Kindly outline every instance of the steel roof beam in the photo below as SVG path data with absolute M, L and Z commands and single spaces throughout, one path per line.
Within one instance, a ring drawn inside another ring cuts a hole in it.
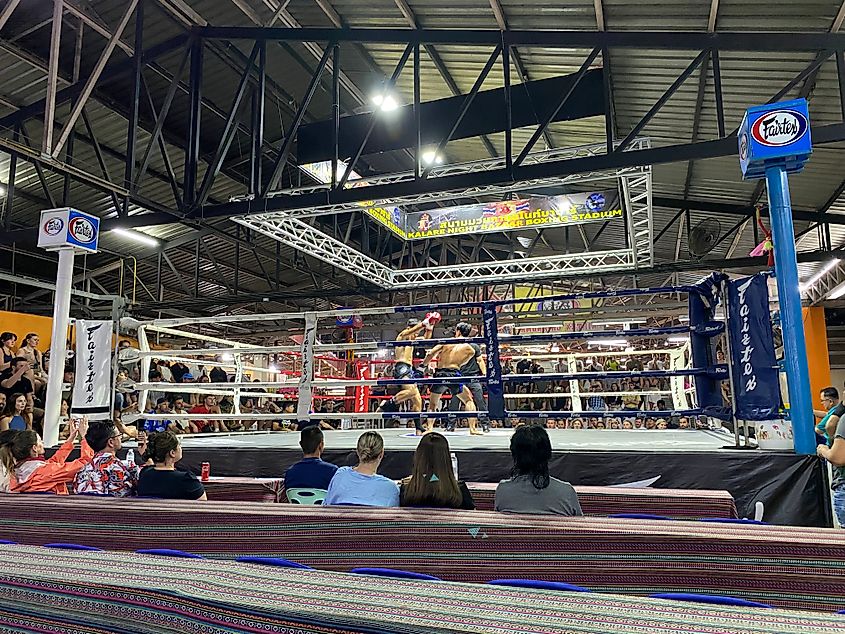
M 361 29 L 222 27 L 193 27 L 200 36 L 211 39 L 236 39 L 311 42 L 337 41 L 341 42 L 409 44 L 407 43 L 489 46 L 505 43 L 511 46 L 530 46 L 556 48 L 592 48 L 596 47 L 674 50 L 701 50 L 713 48 L 732 51 L 767 52 L 841 50 L 845 49 L 845 33 L 790 32 L 779 33 L 777 38 L 765 32 L 723 32 L 615 31 L 511 30 L 507 31 L 476 29 Z

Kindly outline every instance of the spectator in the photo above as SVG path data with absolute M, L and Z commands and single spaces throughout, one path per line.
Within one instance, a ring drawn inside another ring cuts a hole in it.
M 146 460 L 152 460 L 153 466 L 145 467 L 141 472 L 137 488 L 139 496 L 169 499 L 200 500 L 206 500 L 207 496 L 202 484 L 192 473 L 175 469 L 175 464 L 182 459 L 182 450 L 178 436 L 172 432 L 166 431 L 149 436 L 147 450 L 144 456 Z
M 622 397 L 612 394 L 605 398 L 605 401 L 609 410 L 616 411 L 622 409 Z M 609 386 L 609 390 L 611 393 L 618 393 L 620 390 L 620 385 L 616 382 L 611 382 Z
M 607 409 L 605 399 L 600 395 L 598 393 L 602 392 L 602 385 L 600 381 L 595 381 L 590 388 L 590 394 L 597 394 L 593 396 L 588 396 L 587 401 L 587 410 L 592 411 L 604 411 Z
M 538 425 L 525 425 L 516 429 L 511 438 L 510 447 L 513 460 L 513 467 L 511 479 L 500 482 L 495 492 L 495 510 L 514 513 L 573 515 L 583 515 L 575 490 L 570 484 L 549 476 L 548 462 L 551 457 L 551 445 L 547 431 Z
M 837 426 L 840 419 L 845 413 L 845 406 L 840 402 L 838 390 L 834 387 L 826 387 L 820 392 L 820 397 L 824 410 L 814 410 L 814 416 L 822 419 L 816 426 L 816 433 L 824 438 L 828 446 L 832 446 L 832 440 Z
M 7 469 L 5 462 L 2 458 L 4 449 L 4 447 L 12 443 L 18 432 L 14 430 L 8 430 L 0 432 L 0 493 L 10 493 L 10 473 Z
M 624 430 L 632 430 L 634 427 L 633 420 L 629 418 L 627 418 L 622 421 L 622 427 L 620 427 Z
M 651 430 L 655 429 L 656 425 L 656 421 L 653 417 L 649 417 L 645 419 L 645 429 Z
M 0 373 L 0 390 L 6 394 L 8 402 L 12 394 L 23 394 L 26 398 L 28 406 L 32 408 L 34 403 L 33 399 L 34 391 L 32 383 L 26 376 L 29 370 L 29 365 L 26 359 L 22 357 L 13 357 L 9 368 Z
M 6 406 L 0 419 L 0 431 L 11 430 L 21 431 L 29 429 L 32 430 L 32 414 L 28 408 L 26 396 L 19 393 L 10 395 Z
M 831 448 L 821 443 L 817 448 L 817 455 L 828 461 L 833 466 L 831 487 L 833 491 L 833 506 L 841 528 L 845 526 L 845 418 L 840 418 L 833 433 L 833 440 Z
M 119 460 L 116 455 L 121 448 L 121 433 L 111 421 L 96 421 L 90 424 L 85 439 L 95 454 L 91 462 L 80 470 L 74 481 L 73 489 L 76 494 L 94 494 L 118 497 L 126 497 L 134 494 L 140 474 L 140 468 L 134 463 Z M 139 452 L 143 454 L 146 448 L 143 436 L 138 443 Z
M 576 429 L 580 430 L 584 429 L 584 425 L 581 419 L 574 419 L 571 424 L 570 428 L 572 429 Z
M 2 359 L 0 359 L 0 371 L 5 371 L 9 369 L 15 356 L 13 349 L 17 341 L 17 335 L 10 332 L 3 332 L 0 336 L 0 352 L 2 352 Z
M 662 418 L 658 418 L 656 422 L 655 428 L 659 430 L 666 430 L 668 425 L 666 420 Z
M 174 420 L 174 424 L 178 430 L 177 433 L 198 433 L 198 428 L 194 422 L 185 418 L 179 418 Z M 184 396 L 176 396 L 174 399 L 172 413 L 177 414 L 189 414 L 188 410 L 186 408 Z
M 452 466 L 448 441 L 443 435 L 432 431 L 421 438 L 414 455 L 412 474 L 401 483 L 400 490 L 400 506 L 407 507 L 445 508 L 473 510 L 475 506 L 471 495 L 465 483 L 456 479 Z
M 164 419 L 146 419 L 143 427 L 145 432 L 150 433 L 160 433 L 166 431 L 170 431 L 174 433 L 181 431 L 174 421 Z M 153 414 L 162 415 L 172 413 L 170 407 L 170 402 L 168 396 L 163 396 L 157 400 L 155 409 L 148 413 Z
M 661 398 L 656 401 L 656 404 L 655 411 L 668 411 L 668 408 L 665 400 Z
M 304 428 L 300 433 L 300 446 L 303 452 L 303 458 L 298 462 L 288 468 L 284 476 L 284 484 L 286 489 L 296 489 L 301 488 L 327 490 L 331 481 L 338 469 L 336 465 L 323 461 L 321 457 L 324 447 L 324 434 L 317 424 Z
M 688 418 L 684 417 L 680 417 L 678 421 L 678 429 L 690 429 L 690 426 Z
M 227 372 L 223 368 L 219 366 L 214 366 L 210 372 L 210 383 L 229 383 L 229 378 Z
M 37 349 L 40 339 L 36 333 L 28 333 L 23 340 L 23 345 L 17 350 L 17 356 L 27 359 L 30 369 L 26 376 L 32 382 L 35 393 L 40 395 L 46 387 L 47 381 L 47 377 L 44 370 L 42 353 Z
M 360 463 L 355 467 L 342 467 L 338 469 L 329 486 L 323 505 L 341 504 L 369 506 L 394 507 L 399 505 L 399 489 L 395 482 L 376 473 L 384 455 L 383 439 L 377 432 L 367 431 L 359 437 L 356 450 Z
M 0 412 L 1 412 L 5 411 L 7 403 L 7 398 L 5 394 L 6 393 L 0 392 Z
M 0 449 L 0 460 L 9 475 L 9 491 L 17 493 L 49 492 L 64 495 L 68 494 L 67 484 L 72 481 L 78 472 L 92 460 L 93 452 L 83 437 L 88 431 L 88 418 L 83 418 L 81 422 L 71 421 L 68 440 L 48 459 L 44 458 L 44 445 L 39 435 L 32 430 L 18 431 L 4 436 L 4 443 Z M 74 448 L 74 444 L 77 434 L 82 438 L 80 459 L 68 462 L 67 458 Z
M 204 395 L 203 404 L 193 407 L 188 411 L 192 414 L 221 414 L 221 410 L 214 395 Z M 197 420 L 192 422 L 194 423 L 199 433 L 207 432 L 227 431 L 222 420 Z

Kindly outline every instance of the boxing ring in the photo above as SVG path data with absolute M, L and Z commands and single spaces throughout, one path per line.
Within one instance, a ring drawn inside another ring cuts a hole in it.
M 442 428 L 473 416 L 494 426 L 487 435 L 471 436 L 464 431 L 444 432 L 458 458 L 461 479 L 491 483 L 510 476 L 509 427 L 534 420 L 565 426 L 610 419 L 690 421 L 690 429 L 549 429 L 553 452 L 550 473 L 578 485 L 649 485 L 657 487 L 727 489 L 734 495 L 742 515 L 752 516 L 754 503 L 762 500 L 771 511 L 771 522 L 824 525 L 830 522 L 825 502 L 825 476 L 816 458 L 785 453 L 729 451 L 748 444 L 733 418 L 732 405 L 721 386 L 732 377 L 732 365 L 718 360 L 717 348 L 729 353 L 729 312 L 722 307 L 723 280 L 708 277 L 699 284 L 484 301 L 303 312 L 164 319 L 140 323 L 137 328 L 142 376 L 148 376 L 152 359 L 178 361 L 197 369 L 222 368 L 230 382 L 181 383 L 141 382 L 135 386 L 143 403 L 148 393 L 214 396 L 231 404 L 229 411 L 197 414 L 145 413 L 145 419 L 220 421 L 253 431 L 183 436 L 184 465 L 198 472 L 202 462 L 210 462 L 215 475 L 276 477 L 301 457 L 296 433 L 260 431 L 262 426 L 323 421 L 341 429 L 326 432 L 326 459 L 339 464 L 355 464 L 354 444 L 362 428 L 379 428 L 384 437 L 386 454 L 380 472 L 395 479 L 407 476 L 418 439 L 412 428 L 385 429 L 390 420 L 411 426 L 418 420 L 431 418 Z M 486 375 L 457 377 L 373 378 L 379 371 L 390 373 L 393 349 L 410 345 L 390 334 L 403 329 L 408 319 L 433 312 L 443 315 L 432 337 L 411 342 L 421 355 L 438 344 L 475 343 L 486 352 Z M 385 396 L 374 393 L 417 384 L 425 402 L 426 387 L 440 383 L 462 385 L 475 380 L 484 387 L 487 406 L 477 412 L 452 410 L 447 403 L 441 411 L 372 411 Z M 686 313 L 628 322 L 607 328 L 578 329 L 567 321 L 572 311 L 605 313 L 610 305 L 667 296 L 688 298 Z M 590 409 L 593 398 L 628 394 L 601 387 L 620 380 L 661 382 L 656 389 L 638 387 L 632 393 L 664 398 L 667 410 L 640 409 L 613 411 Z M 219 333 L 222 322 L 247 333 L 256 322 L 275 322 L 285 334 L 266 346 Z M 654 358 L 657 354 L 666 361 L 654 369 L 635 364 L 635 369 L 596 370 L 596 360 Z M 345 327 L 356 320 L 371 324 L 389 337 L 366 339 Z M 543 370 L 508 374 L 509 362 L 528 355 Z M 561 325 L 553 331 L 521 334 L 537 315 Z M 570 387 L 568 392 L 525 392 L 522 387 L 553 383 Z M 477 326 L 478 335 L 456 338 L 452 335 L 457 320 Z M 526 401 L 545 399 L 544 408 L 524 408 Z M 605 349 L 607 341 L 625 342 L 624 350 Z M 326 400 L 345 404 L 337 410 L 320 406 Z M 648 349 L 636 349 L 637 342 L 648 342 Z

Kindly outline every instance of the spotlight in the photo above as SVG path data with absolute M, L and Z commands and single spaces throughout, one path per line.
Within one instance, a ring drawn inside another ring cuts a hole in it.
M 223 353 L 221 356 L 221 361 L 227 362 L 232 361 L 234 361 L 234 355 L 230 353 Z
M 389 94 L 382 94 L 380 93 L 372 96 L 371 101 L 375 106 L 379 107 L 381 111 L 386 112 L 395 111 L 398 107 L 398 103 L 395 97 Z
M 421 159 L 423 163 L 427 165 L 438 164 L 443 164 L 443 158 L 433 150 L 427 150 L 422 153 Z

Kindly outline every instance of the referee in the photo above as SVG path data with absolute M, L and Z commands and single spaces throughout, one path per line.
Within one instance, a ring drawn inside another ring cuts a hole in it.
M 473 380 L 463 383 L 471 393 L 478 415 L 478 420 L 481 424 L 482 432 L 489 432 L 490 428 L 487 413 L 487 403 L 484 397 L 482 383 L 478 380 Z M 475 353 L 460 369 L 460 373 L 463 377 L 486 376 L 486 367 L 481 348 L 478 344 L 470 343 Z M 449 403 L 448 411 L 453 412 L 459 411 L 460 405 L 460 399 L 452 397 Z M 455 424 L 452 420 L 447 423 L 446 431 L 455 431 Z M 468 338 L 473 334 L 471 328 L 460 332 L 461 335 Z

